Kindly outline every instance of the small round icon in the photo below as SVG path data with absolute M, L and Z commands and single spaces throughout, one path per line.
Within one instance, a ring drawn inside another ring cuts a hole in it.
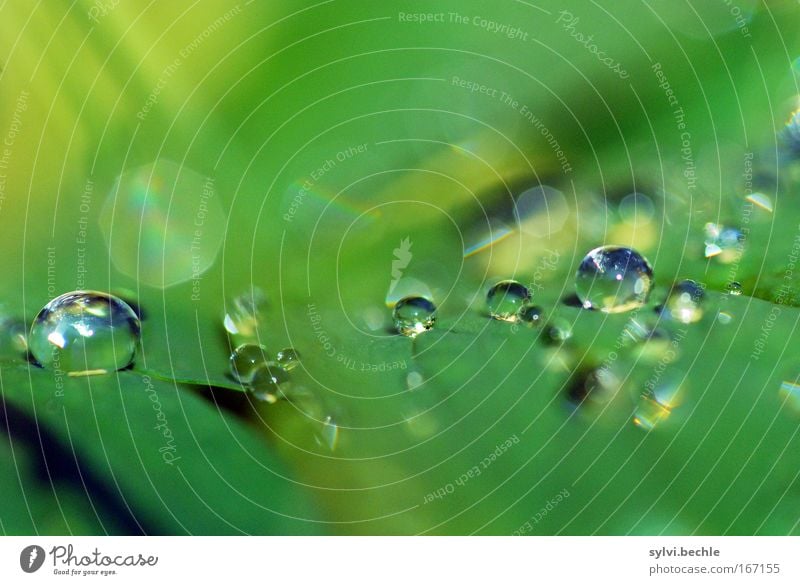
M 30 545 L 23 549 L 20 555 L 20 565 L 22 570 L 27 573 L 33 573 L 40 569 L 45 560 L 45 552 L 43 548 L 37 545 Z

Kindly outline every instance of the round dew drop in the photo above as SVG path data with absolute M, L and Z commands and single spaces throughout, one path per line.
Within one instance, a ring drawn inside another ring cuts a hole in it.
M 393 313 L 395 327 L 399 333 L 412 338 L 433 328 L 436 320 L 436 307 L 432 302 L 425 298 L 412 296 L 403 298 L 395 305 Z
M 270 361 L 262 364 L 254 371 L 250 384 L 249 391 L 259 400 L 271 403 L 276 403 L 290 383 L 290 378 L 288 372 L 282 367 L 278 363 Z
M 726 289 L 729 294 L 733 296 L 739 296 L 743 294 L 743 289 L 742 285 L 738 282 L 734 281 L 727 285 Z
M 532 305 L 527 305 L 520 309 L 517 315 L 520 322 L 530 327 L 535 327 L 541 325 L 544 319 L 543 315 L 543 311 L 540 307 Z
M 703 287 L 696 282 L 691 280 L 684 280 L 675 285 L 671 291 L 664 306 L 665 313 L 673 320 L 686 324 L 694 323 L 700 320 L 703 316 L 703 312 L 701 304 L 705 293 Z
M 230 367 L 232 376 L 241 383 L 249 385 L 252 381 L 257 369 L 271 359 L 266 349 L 263 345 L 251 344 L 242 344 L 235 348 L 230 357 Z
M 607 313 L 618 313 L 640 308 L 645 304 L 653 286 L 653 272 L 647 260 L 637 252 L 627 247 L 613 246 L 603 246 L 591 250 L 582 261 L 576 273 L 576 292 L 584 308 L 600 310 Z
M 300 364 L 300 353 L 291 348 L 286 348 L 277 352 L 277 361 L 285 370 L 290 371 Z
M 516 322 L 518 319 L 518 313 L 522 309 L 531 301 L 531 294 L 527 287 L 516 281 L 512 280 L 505 280 L 496 284 L 490 288 L 487 294 L 487 304 L 491 317 L 498 320 L 510 322 Z
M 119 298 L 108 294 L 92 291 L 74 291 L 60 296 L 49 302 L 35 318 L 29 334 L 29 348 L 36 361 L 44 367 L 65 372 L 71 375 L 84 375 L 105 373 L 122 369 L 132 365 L 140 339 L 140 321 L 131 307 Z

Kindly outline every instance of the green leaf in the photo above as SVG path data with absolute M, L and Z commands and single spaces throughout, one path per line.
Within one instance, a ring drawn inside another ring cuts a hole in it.
M 106 376 L 78 378 L 63 377 L 32 367 L 3 367 L 2 372 L 2 394 L 5 401 L 24 411 L 34 423 L 46 429 L 75 460 L 80 469 L 97 478 L 145 533 L 156 534 L 270 534 L 318 532 L 318 518 L 314 515 L 308 491 L 292 479 L 285 467 L 273 456 L 264 441 L 239 420 L 197 396 L 191 389 L 126 372 Z

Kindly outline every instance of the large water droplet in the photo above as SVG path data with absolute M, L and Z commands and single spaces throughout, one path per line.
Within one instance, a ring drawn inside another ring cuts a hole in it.
M 199 294 L 200 277 L 213 263 L 222 244 L 225 231 L 225 215 L 216 195 L 213 180 L 167 159 L 159 159 L 152 163 L 126 172 L 120 176 L 102 208 L 99 221 L 113 264 L 120 272 L 150 286 L 163 288 L 191 280 L 196 280 L 198 289 L 194 294 Z
M 591 250 L 582 261 L 576 274 L 576 292 L 584 307 L 588 309 L 595 309 L 610 313 L 618 313 L 635 309 L 644 305 L 653 286 L 653 272 L 647 260 L 637 252 L 629 248 L 616 246 L 603 246 Z
M 511 322 L 516 322 L 518 319 L 518 312 L 530 302 L 531 298 L 530 291 L 522 284 L 513 280 L 505 280 L 496 284 L 489 289 L 487 296 L 487 304 L 490 314 L 494 319 Z
M 263 345 L 251 344 L 242 344 L 235 348 L 230 357 L 230 363 L 231 373 L 236 380 L 244 384 L 248 384 L 252 383 L 256 370 L 271 359 L 266 349 Z
M 705 293 L 703 287 L 693 280 L 684 280 L 675 285 L 671 291 L 667 300 L 664 306 L 665 313 L 673 320 L 686 324 L 697 322 L 702 318 L 703 312 L 701 304 Z
M 250 384 L 249 391 L 258 399 L 270 403 L 274 403 L 283 396 L 288 388 L 290 380 L 288 372 L 276 362 L 266 362 L 257 367 L 253 373 Z
M 45 367 L 66 372 L 71 375 L 83 375 L 105 373 L 125 368 L 133 362 L 140 337 L 140 322 L 132 308 L 119 298 L 104 293 L 92 291 L 75 291 L 59 296 L 51 301 L 39 312 L 32 325 L 29 338 L 30 350 L 37 362 Z
M 429 330 L 434 326 L 436 318 L 436 306 L 429 300 L 422 297 L 412 296 L 401 299 L 394 307 L 393 314 L 395 326 L 398 332 L 409 337 L 414 337 Z

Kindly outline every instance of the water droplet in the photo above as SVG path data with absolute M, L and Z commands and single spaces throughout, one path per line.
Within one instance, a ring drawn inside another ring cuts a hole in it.
M 800 412 L 800 384 L 790 381 L 785 381 L 780 384 L 779 395 L 786 405 L 796 411 Z
M 395 305 L 393 313 L 394 321 L 397 331 L 403 335 L 410 337 L 414 337 L 433 328 L 436 320 L 436 306 L 429 300 L 422 297 L 410 296 L 402 299 Z
M 28 331 L 25 322 L 20 319 L 8 318 L 0 319 L 0 349 L 0 355 L 12 357 L 18 357 L 26 353 L 28 349 Z
M 578 407 L 588 401 L 597 404 L 604 404 L 610 401 L 620 388 L 620 381 L 616 374 L 608 367 L 600 367 L 589 371 L 577 372 L 574 376 L 567 390 L 567 399 Z
M 420 372 L 416 371 L 412 371 L 407 374 L 406 378 L 406 382 L 408 390 L 414 390 L 420 386 L 424 383 L 424 377 Z
M 543 311 L 540 307 L 532 305 L 528 305 L 521 308 L 518 313 L 518 318 L 520 322 L 531 327 L 540 326 L 543 322 Z
M 285 370 L 290 371 L 299 365 L 300 361 L 300 353 L 291 348 L 286 348 L 279 351 L 277 355 L 277 361 Z
M 763 209 L 769 212 L 773 212 L 773 204 L 771 199 L 765 194 L 756 192 L 757 193 L 752 193 L 745 198 L 746 200 Z
M 670 414 L 670 409 L 663 405 L 653 398 L 649 397 L 643 397 L 639 402 L 633 416 L 633 423 L 644 430 L 649 431 L 653 430 L 656 426 L 667 418 Z
M 653 286 L 653 272 L 647 260 L 637 252 L 629 248 L 616 246 L 604 246 L 591 250 L 582 261 L 576 274 L 576 292 L 584 307 L 588 309 L 596 309 L 609 313 L 618 313 L 635 309 L 644 305 Z
M 742 295 L 743 291 L 743 287 L 739 282 L 733 281 L 726 286 L 727 293 L 733 296 L 738 296 Z
M 288 387 L 290 380 L 288 372 L 276 362 L 266 362 L 257 367 L 252 376 L 249 389 L 254 396 L 258 399 L 270 403 L 274 403 L 284 394 Z
M 254 341 L 258 340 L 258 330 L 264 320 L 264 311 L 266 304 L 266 295 L 262 290 L 256 287 L 249 293 L 244 293 L 234 298 L 226 308 L 223 324 L 228 333 L 238 342 Z
M 420 407 L 411 407 L 403 416 L 406 432 L 412 439 L 417 440 L 424 439 L 434 435 L 440 430 L 440 424 L 436 417 L 433 413 L 433 409 L 424 409 Z
M 702 318 L 703 312 L 701 305 L 705 293 L 703 286 L 692 280 L 684 280 L 675 285 L 670 292 L 669 296 L 664 306 L 664 313 L 672 319 L 679 322 L 686 324 L 697 322 Z
M 511 280 L 505 280 L 496 284 L 489 289 L 487 296 L 487 303 L 491 317 L 495 319 L 510 322 L 516 322 L 518 318 L 518 312 L 530 302 L 531 298 L 530 291 L 523 285 L 518 282 Z
M 212 266 L 222 245 L 225 233 L 225 214 L 215 192 L 214 181 L 179 164 L 165 159 L 159 159 L 148 165 L 139 167 L 121 174 L 101 210 L 99 221 L 113 264 L 120 272 L 150 286 L 163 288 L 198 278 Z
M 230 357 L 230 365 L 231 373 L 236 380 L 244 384 L 250 384 L 252 381 L 257 369 L 271 359 L 266 349 L 263 345 L 251 344 L 242 344 L 235 348 Z
M 723 311 L 719 311 L 717 315 L 717 319 L 720 324 L 726 325 L 732 322 L 733 318 L 732 314 L 728 312 Z
M 680 405 L 683 399 L 684 391 L 684 384 L 674 375 L 668 374 L 664 378 L 648 384 L 649 389 L 639 400 L 633 416 L 633 424 L 647 431 L 651 431 L 658 425 L 667 419 L 676 407 Z
M 570 322 L 563 318 L 555 318 L 548 323 L 544 331 L 546 340 L 552 344 L 562 344 L 572 337 L 572 328 Z
M 745 237 L 738 229 L 726 227 L 719 224 L 709 222 L 705 224 L 705 254 L 706 258 L 714 258 L 721 262 L 726 264 L 731 263 L 739 259 L 742 253 Z
M 783 130 L 780 135 L 784 146 L 787 149 L 791 155 L 796 156 L 800 153 L 800 108 L 799 108 L 792 112 Z
M 318 443 L 325 447 L 331 451 L 335 451 L 338 444 L 340 431 L 339 426 L 331 416 L 326 416 L 322 422 L 321 427 L 318 433 Z
M 88 375 L 120 370 L 130 365 L 133 361 L 140 337 L 140 323 L 131 307 L 119 298 L 104 293 L 92 291 L 74 291 L 55 298 L 42 309 L 34 320 L 29 336 L 30 350 L 38 363 L 45 367 L 66 372 L 70 375 Z
M 675 374 L 671 374 L 666 376 L 655 384 L 651 393 L 651 397 L 661 405 L 671 410 L 680 405 L 683 400 L 684 390 L 684 386 L 681 379 Z

